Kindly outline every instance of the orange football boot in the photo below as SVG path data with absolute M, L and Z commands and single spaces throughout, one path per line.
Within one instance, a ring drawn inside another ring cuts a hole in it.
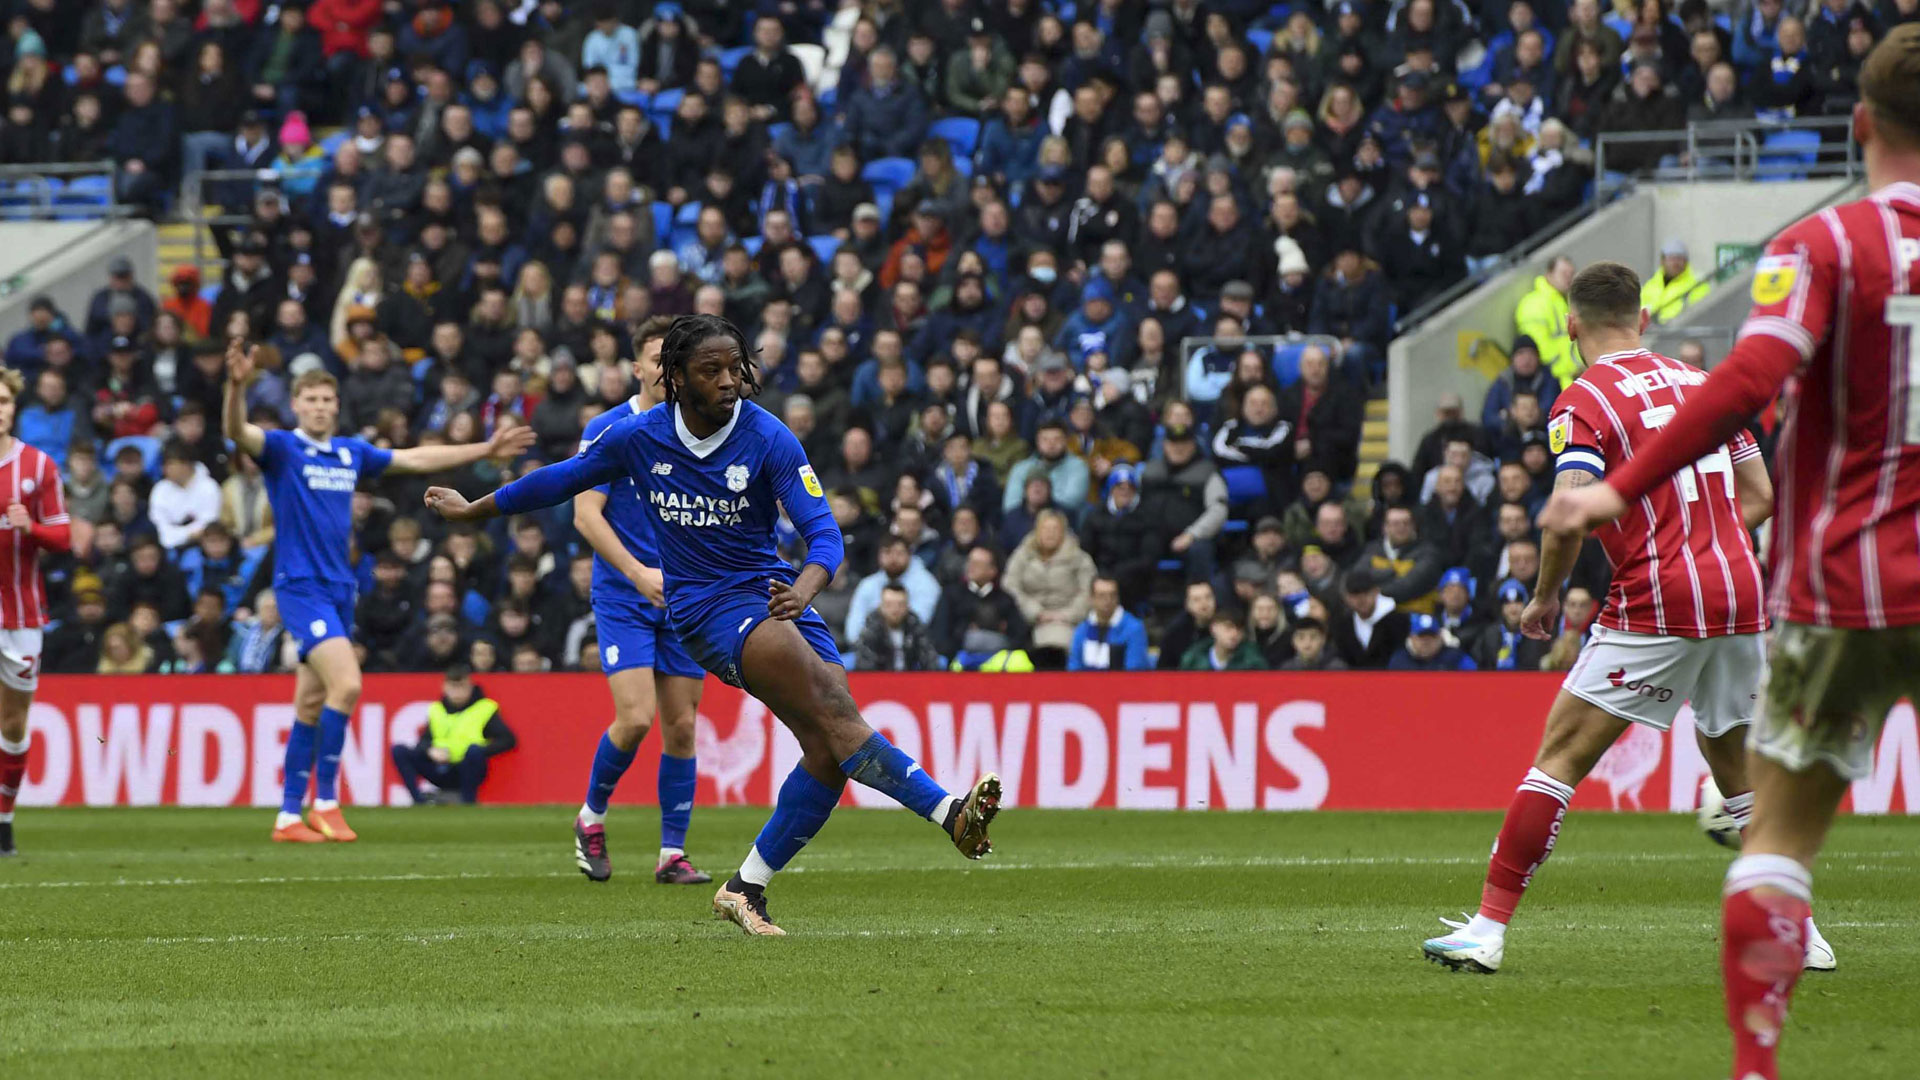
M 274 830 L 271 835 L 272 841 L 278 843 L 323 843 L 327 841 L 327 837 L 311 828 L 302 820 Z
M 336 842 L 354 842 L 358 836 L 345 822 L 340 810 L 336 807 L 327 811 L 309 807 L 307 820 L 314 830 L 321 834 L 325 839 Z

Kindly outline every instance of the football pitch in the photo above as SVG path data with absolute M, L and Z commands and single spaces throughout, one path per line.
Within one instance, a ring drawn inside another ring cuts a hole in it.
M 770 892 L 772 913 L 793 936 L 754 941 L 708 915 L 712 888 L 652 884 L 653 810 L 617 807 L 609 822 L 616 876 L 590 885 L 571 866 L 570 808 L 358 810 L 356 845 L 274 846 L 265 842 L 272 811 L 27 810 L 18 817 L 23 857 L 0 863 L 0 1075 L 17 1076 L 715 1076 L 1260 1076 L 1365 1078 L 1725 1077 L 1727 1059 L 1717 982 L 1717 888 L 1728 858 L 1682 816 L 1573 814 L 1514 926 L 1504 970 L 1494 978 L 1452 974 L 1418 959 L 1419 940 L 1442 930 L 1435 918 L 1474 903 L 1497 815 L 1046 812 L 1009 808 L 995 829 L 997 855 L 969 865 L 929 826 L 901 812 L 843 810 Z M 1818 915 L 1841 969 L 1802 980 L 1783 1059 L 1790 1076 L 1866 1078 L 1920 1074 L 1920 819 L 1856 818 L 1840 822 L 1816 878 Z M 696 812 L 692 855 L 719 876 L 737 863 L 764 813 L 736 808 Z

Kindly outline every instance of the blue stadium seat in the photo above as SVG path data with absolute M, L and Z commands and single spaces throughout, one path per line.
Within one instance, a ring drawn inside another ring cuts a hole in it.
M 970 157 L 954 157 L 953 164 L 956 171 L 964 177 L 971 179 L 974 172 L 974 160 Z
M 936 137 L 946 140 L 956 158 L 970 158 L 974 153 L 982 127 L 978 120 L 967 117 L 949 117 L 935 121 L 928 130 L 929 137 Z
M 51 204 L 52 188 L 43 178 L 27 178 L 16 181 L 0 181 L 0 220 L 31 220 L 40 217 Z
M 1817 161 L 1821 140 L 1819 133 L 1814 131 L 1786 130 L 1770 134 L 1764 139 L 1759 157 L 1759 165 L 1766 171 L 1757 173 L 1754 179 L 1762 181 L 1802 180 L 1806 178 L 1804 168 L 1813 166 Z
M 890 196 L 911 181 L 916 169 L 916 162 L 906 158 L 880 158 L 867 163 L 862 170 L 862 179 L 872 185 L 877 193 L 884 188 Z
M 749 255 L 757 257 L 764 244 L 764 237 L 760 235 L 753 235 L 741 238 L 740 242 Z
M 1267 497 L 1268 491 L 1263 471 L 1255 466 L 1238 465 L 1225 467 L 1220 471 L 1227 487 L 1229 507 L 1237 507 Z
M 100 459 L 103 468 L 111 473 L 112 463 L 122 448 L 131 446 L 140 450 L 143 456 L 145 472 L 151 477 L 159 477 L 162 448 L 161 440 L 152 436 L 138 435 L 118 437 L 107 444 Z
M 682 204 L 674 214 L 674 224 L 691 226 L 696 225 L 702 208 L 702 202 L 691 200 Z
M 77 177 L 56 189 L 53 197 L 54 217 L 59 220 L 90 220 L 104 217 L 113 203 L 112 177 L 96 175 Z
M 651 204 L 654 227 L 655 246 L 664 244 L 672 229 L 674 218 L 674 209 L 671 204 L 663 201 L 656 201 Z
M 117 88 L 124 87 L 127 76 L 127 69 L 119 64 L 106 69 L 103 73 L 103 80 L 107 85 Z
M 830 234 L 823 234 L 807 237 L 807 241 L 813 250 L 817 258 L 823 263 L 829 263 L 842 245 L 839 238 Z
M 644 111 L 648 108 L 650 96 L 643 91 L 636 90 L 614 90 L 614 96 L 622 105 L 638 107 Z
M 211 284 L 204 285 L 199 292 L 199 297 L 210 305 L 216 303 L 221 292 L 222 287 L 219 281 Z
M 1170 558 L 1160 560 L 1157 564 L 1157 570 L 1161 572 L 1181 572 L 1186 568 L 1183 559 Z
M 1274 376 L 1283 389 L 1292 386 L 1299 378 L 1299 360 L 1307 345 L 1303 342 L 1283 345 L 1276 348 L 1273 355 L 1271 365 Z
M 740 46 L 721 50 L 718 55 L 718 59 L 724 74 L 729 80 L 740 64 L 753 50 L 752 46 Z
M 319 142 L 319 146 L 323 154 L 328 160 L 332 159 L 339 149 L 351 136 L 349 132 L 340 131 L 327 136 Z
M 651 97 L 646 106 L 650 118 L 656 126 L 664 128 L 670 125 L 672 119 L 686 93 L 678 87 L 659 91 Z
M 789 122 L 776 122 L 768 125 L 766 130 L 769 143 L 777 142 L 784 134 L 790 132 L 794 125 Z
M 1249 43 L 1254 47 L 1256 54 L 1250 66 L 1257 68 L 1261 66 L 1259 58 L 1264 56 L 1269 50 L 1274 34 L 1271 30 L 1252 28 L 1244 32 Z

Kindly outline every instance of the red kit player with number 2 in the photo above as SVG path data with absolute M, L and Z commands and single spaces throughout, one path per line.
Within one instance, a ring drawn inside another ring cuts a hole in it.
M 13 436 L 14 419 L 25 382 L 19 372 L 0 368 L 0 501 L 6 509 L 0 522 L 0 857 L 15 855 L 13 820 L 16 797 L 24 781 L 29 740 L 28 718 L 39 676 L 42 630 L 47 621 L 47 602 L 37 560 L 41 550 L 65 551 L 70 547 L 70 526 L 58 469 L 44 453 Z
M 1900 696 L 1920 696 L 1920 337 L 1920 23 L 1890 30 L 1862 67 L 1852 129 L 1863 150 L 1871 195 L 1803 219 L 1772 240 L 1755 274 L 1752 314 L 1730 356 L 1688 400 L 1659 438 L 1604 483 L 1554 494 L 1540 521 L 1548 531 L 1576 531 L 1621 517 L 1641 497 L 1699 459 L 1779 395 L 1784 408 L 1777 458 L 1778 485 L 1770 602 L 1777 625 L 1764 701 L 1748 742 L 1755 801 L 1741 856 L 1730 866 L 1723 891 L 1722 972 L 1734 1045 L 1733 1080 L 1775 1080 L 1776 1050 L 1800 964 L 1813 865 L 1850 781 L 1865 777 L 1887 711 Z

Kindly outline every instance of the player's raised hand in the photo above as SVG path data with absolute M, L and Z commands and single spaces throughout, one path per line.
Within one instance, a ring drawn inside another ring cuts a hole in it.
M 517 458 L 533 444 L 535 434 L 530 425 L 503 418 L 496 426 L 489 443 L 489 456 L 496 459 L 508 459 Z
M 16 529 L 30 529 L 33 521 L 27 509 L 21 502 L 13 502 L 6 507 L 6 520 L 10 527 Z
M 241 338 L 236 337 L 229 340 L 225 360 L 228 378 L 235 383 L 245 383 L 250 379 L 256 368 L 257 349 L 246 346 Z
M 777 579 L 769 579 L 769 611 L 772 618 L 781 621 L 791 621 L 804 614 L 808 604 L 790 585 Z
M 1520 629 L 1526 637 L 1536 640 L 1550 640 L 1558 634 L 1561 604 L 1557 596 L 1546 596 L 1536 595 L 1527 603 L 1520 620 Z
M 460 493 L 450 488 L 436 486 L 427 488 L 424 498 L 426 507 L 446 520 L 455 521 L 467 520 L 473 505 Z
M 1608 484 L 1600 483 L 1576 488 L 1556 489 L 1537 518 L 1536 524 L 1545 531 L 1569 533 L 1587 530 L 1617 519 L 1626 511 L 1627 505 L 1617 491 Z

